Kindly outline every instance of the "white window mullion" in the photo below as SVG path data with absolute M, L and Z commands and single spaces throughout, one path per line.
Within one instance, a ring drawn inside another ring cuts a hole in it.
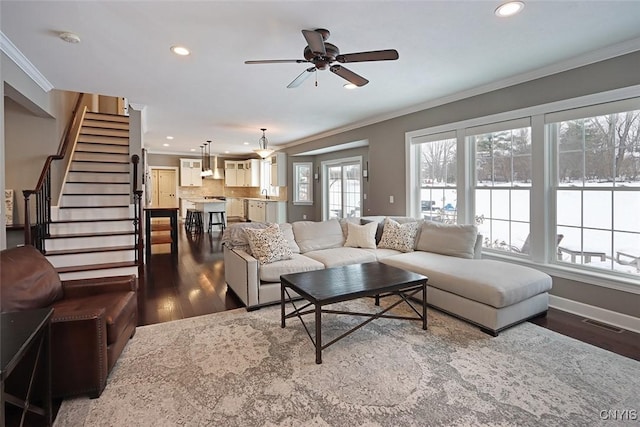
M 551 169 L 549 162 L 552 156 L 551 144 L 545 138 L 544 115 L 531 116 L 532 148 L 532 182 L 530 212 L 530 234 L 537 237 L 530 240 L 531 257 L 534 262 L 548 262 L 555 252 L 555 239 L 549 237 L 555 227 L 555 220 L 550 220 L 554 215 L 555 207 L 545 202 L 550 199 L 551 189 L 550 181 Z M 549 244 L 553 239 L 553 245 Z M 553 247 L 553 251 L 549 250 Z

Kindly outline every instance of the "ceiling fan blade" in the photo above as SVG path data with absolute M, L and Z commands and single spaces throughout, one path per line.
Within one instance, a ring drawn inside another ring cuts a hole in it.
M 304 63 L 308 62 L 307 60 L 297 59 L 295 60 L 250 60 L 243 62 L 246 64 L 260 64 L 279 63 Z
M 334 73 L 348 81 L 353 84 L 359 87 L 366 85 L 369 81 L 361 76 L 357 74 L 346 68 L 339 65 L 332 65 L 329 70 Z
M 310 49 L 314 54 L 321 55 L 326 55 L 326 51 L 324 41 L 322 34 L 316 31 L 308 30 L 302 30 L 303 35 L 305 38 Z
M 297 87 L 304 81 L 308 78 L 310 74 L 316 70 L 316 68 L 314 67 L 310 67 L 304 71 L 290 83 L 287 87 L 288 88 L 293 88 Z
M 394 49 L 387 50 L 371 51 L 365 52 L 361 52 L 346 54 L 337 55 L 336 60 L 341 63 L 347 63 L 358 62 L 373 61 L 396 60 L 399 58 L 398 52 Z

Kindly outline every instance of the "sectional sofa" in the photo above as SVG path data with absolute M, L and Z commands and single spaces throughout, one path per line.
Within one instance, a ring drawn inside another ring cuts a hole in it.
M 486 333 L 497 336 L 500 331 L 526 320 L 546 313 L 548 306 L 548 293 L 552 285 L 551 277 L 535 269 L 501 261 L 481 259 L 482 238 L 474 225 L 447 225 L 409 218 L 364 217 L 345 220 L 334 219 L 320 222 L 302 221 L 278 225 L 288 249 L 288 258 L 266 263 L 259 262 L 252 252 L 246 229 L 266 229 L 270 224 L 258 223 L 243 223 L 229 226 L 223 236 L 226 285 L 243 301 L 248 310 L 280 302 L 280 275 L 344 265 L 376 261 L 422 274 L 428 277 L 427 301 L 428 305 L 477 325 Z M 415 231 L 414 240 L 409 243 L 386 236 L 393 223 L 395 228 L 410 227 Z M 375 228 L 375 243 L 371 243 L 370 237 L 363 238 L 365 227 L 368 233 Z

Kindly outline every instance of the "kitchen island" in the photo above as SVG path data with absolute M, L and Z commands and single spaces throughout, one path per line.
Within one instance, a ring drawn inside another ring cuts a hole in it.
M 185 201 L 192 203 L 195 209 L 203 212 L 203 222 L 204 230 L 207 231 L 209 230 L 209 224 L 210 216 L 209 212 L 223 212 L 225 227 L 226 227 L 226 199 L 210 198 L 186 198 Z M 214 216 L 214 221 L 216 222 L 219 220 Z

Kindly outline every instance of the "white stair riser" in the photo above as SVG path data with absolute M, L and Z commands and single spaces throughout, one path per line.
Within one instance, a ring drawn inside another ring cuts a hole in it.
M 115 129 L 110 127 L 100 126 L 93 126 L 89 123 L 85 122 L 83 125 L 81 132 L 82 134 L 86 134 L 106 136 L 122 137 L 129 138 L 129 133 L 128 129 Z
M 98 206 L 105 206 L 128 205 L 131 201 L 130 195 L 124 195 L 120 196 L 112 195 L 96 196 L 98 195 L 84 196 L 73 196 L 63 195 L 61 203 L 61 207 L 79 206 L 83 207 Z
M 102 162 L 101 161 L 107 162 L 111 161 L 124 162 L 130 162 L 130 157 L 129 159 L 128 153 L 95 153 L 79 152 L 75 152 L 73 158 L 74 161 L 81 160 L 86 160 Z
M 83 127 L 97 128 L 110 129 L 125 130 L 129 130 L 129 123 L 99 120 L 88 119 L 85 115 L 85 119 L 83 122 Z
M 122 138 L 105 136 L 80 134 L 78 138 L 78 142 L 90 144 L 103 144 L 118 145 L 122 145 L 129 146 L 129 138 Z
M 85 151 L 98 151 L 108 153 L 129 154 L 129 149 L 128 145 L 104 145 L 92 143 L 84 143 L 78 142 L 76 146 L 76 150 Z
M 98 209 L 94 208 L 78 209 L 61 209 L 58 207 L 53 207 L 51 215 L 53 220 L 70 220 L 93 219 L 126 218 L 126 217 L 130 218 L 134 217 L 134 209 L 132 204 L 127 208 L 102 208 Z
M 130 172 L 131 165 L 129 163 L 121 164 L 97 163 L 89 163 L 72 161 L 71 167 L 70 171 L 87 171 L 91 172 L 95 171 L 108 172 Z
M 50 233 L 54 235 L 80 233 L 103 232 L 135 231 L 132 220 L 125 221 L 90 222 L 80 223 L 72 223 L 50 224 Z
M 135 240 L 133 235 L 118 235 L 114 236 L 87 237 L 77 238 L 46 239 L 44 243 L 45 249 L 46 251 L 55 250 L 78 249 L 83 249 L 99 247 L 116 246 L 123 246 L 135 244 Z
M 120 262 L 135 261 L 135 253 L 134 249 L 129 251 L 117 251 L 83 254 L 61 255 L 47 256 L 47 258 L 55 268 L 63 267 L 108 263 L 115 262 Z
M 99 270 L 83 272 L 66 273 L 62 273 L 59 275 L 62 280 L 70 280 L 90 278 L 111 277 L 115 276 L 130 275 L 134 275 L 138 278 L 138 271 L 137 267 L 123 267 L 125 268 Z
M 112 193 L 131 193 L 131 184 L 127 183 L 121 183 L 111 184 L 112 183 L 99 184 L 72 183 L 74 182 L 65 184 L 64 189 L 64 193 L 73 193 L 77 194 L 80 193 L 84 194 L 91 193 L 89 194 Z
M 102 113 L 90 112 L 85 113 L 85 120 L 91 120 L 93 119 L 98 121 L 118 123 L 129 123 L 129 117 L 120 115 L 111 115 Z
M 80 172 L 76 172 L 70 171 L 67 180 L 73 182 L 73 181 L 86 182 L 88 181 L 93 182 L 118 183 L 130 183 L 130 178 L 129 174 L 106 174 L 102 173 Z

